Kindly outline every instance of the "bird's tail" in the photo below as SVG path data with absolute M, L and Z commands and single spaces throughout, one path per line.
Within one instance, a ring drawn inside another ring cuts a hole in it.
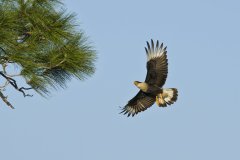
M 167 105 L 170 105 L 174 103 L 175 102 L 176 102 L 178 95 L 178 90 L 175 88 L 170 88 L 166 89 L 162 89 L 162 93 L 161 93 L 156 96 L 156 102 L 159 107 L 167 107 Z

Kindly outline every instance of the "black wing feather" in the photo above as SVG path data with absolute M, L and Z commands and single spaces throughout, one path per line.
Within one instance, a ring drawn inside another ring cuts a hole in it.
M 160 48 L 159 47 L 159 41 L 157 39 L 156 49 Z
M 141 91 L 139 91 L 136 96 L 131 99 L 125 107 L 124 106 L 121 113 L 126 114 L 128 115 L 126 116 L 133 116 L 139 113 L 140 112 L 145 110 L 153 105 L 155 101 L 155 98 Z
M 154 52 L 154 43 L 152 39 L 151 40 L 152 50 L 150 51 Z

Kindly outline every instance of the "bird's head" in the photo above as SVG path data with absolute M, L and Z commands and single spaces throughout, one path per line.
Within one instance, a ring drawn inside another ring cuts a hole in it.
M 137 87 L 141 90 L 145 92 L 148 90 L 148 84 L 144 82 L 134 81 L 134 83 L 136 86 Z

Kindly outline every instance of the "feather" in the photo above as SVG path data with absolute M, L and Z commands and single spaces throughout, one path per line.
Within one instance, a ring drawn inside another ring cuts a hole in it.
M 147 40 L 147 45 L 149 53 L 151 51 L 150 46 L 148 41 Z
M 163 43 L 161 43 L 160 49 L 162 50 L 163 47 Z
M 167 46 L 162 50 L 166 51 L 167 47 Z
M 148 54 L 148 51 L 146 47 L 145 48 L 146 54 Z
M 152 44 L 151 48 L 151 52 L 154 53 L 154 43 L 152 39 L 151 40 L 151 46 Z
M 159 47 L 159 41 L 157 39 L 156 48 L 157 50 Z

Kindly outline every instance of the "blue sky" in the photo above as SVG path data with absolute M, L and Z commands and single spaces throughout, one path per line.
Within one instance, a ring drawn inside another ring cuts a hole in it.
M 97 1 L 65 0 L 66 6 L 69 12 L 75 12 L 81 28 L 85 31 L 91 43 L 97 51 L 98 57 L 95 75 L 83 82 L 72 80 L 68 85 L 67 89 L 54 92 L 47 100 L 36 94 L 31 98 L 23 98 L 21 94 L 11 91 L 11 98 L 16 109 L 12 111 L 0 101 L 0 159 L 5 160 L 95 160 L 114 160 L 131 159 L 144 160 L 148 159 L 155 160 L 163 159 L 168 160 L 182 159 L 187 160 L 210 160 L 214 159 L 223 160 L 229 159 L 234 160 L 240 159 L 240 128 L 239 124 L 240 102 L 239 50 L 240 34 L 240 24 L 239 20 L 240 10 L 240 2 L 236 0 L 223 1 L 209 0 L 194 1 L 186 0 L 179 1 L 175 0 L 164 1 L 158 0 L 139 1 L 133 0 L 112 1 L 108 0 Z M 146 58 L 144 49 L 147 40 L 152 39 L 161 41 L 168 46 L 169 74 L 165 87 L 175 87 L 179 89 L 179 100 L 173 105 L 166 108 L 160 108 L 156 105 L 132 118 L 117 114 L 120 112 L 119 106 L 123 106 L 139 91 L 133 84 L 134 80 L 144 81 L 146 73 Z

